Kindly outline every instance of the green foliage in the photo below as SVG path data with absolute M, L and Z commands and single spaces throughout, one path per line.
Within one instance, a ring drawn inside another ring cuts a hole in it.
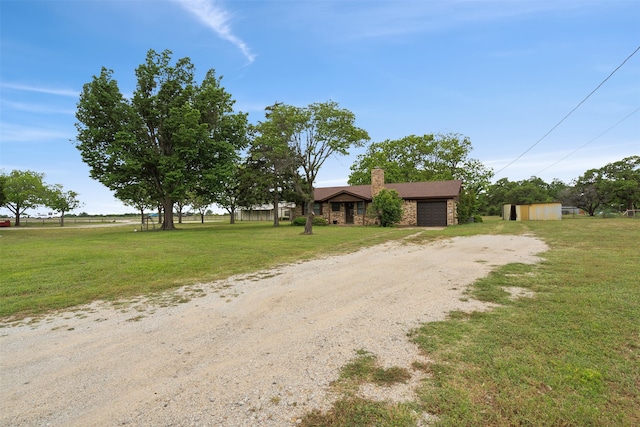
M 621 210 L 634 209 L 640 207 L 640 156 L 631 156 L 618 161 L 606 165 L 600 170 L 601 180 L 598 185 L 602 192 L 608 195 L 613 206 L 617 207 Z
M 7 197 L 5 192 L 5 188 L 7 183 L 8 177 L 4 172 L 0 172 L 0 206 L 4 206 L 7 200 Z
M 486 187 L 493 174 L 477 160 L 468 157 L 472 149 L 471 140 L 459 134 L 451 133 L 447 134 L 428 134 L 421 136 L 411 135 L 398 140 L 387 140 L 370 144 L 366 152 L 360 155 L 352 166 L 349 181 L 349 185 L 360 185 L 371 184 L 371 170 L 377 167 L 384 169 L 386 182 L 391 183 L 417 182 L 459 179 L 463 181 L 466 187 L 476 192 Z
M 262 138 L 261 142 L 275 149 L 278 157 L 282 155 L 289 156 L 292 161 L 292 165 L 299 173 L 291 175 L 294 187 L 299 199 L 305 203 L 311 212 L 313 201 L 315 180 L 320 169 L 327 159 L 336 154 L 347 155 L 352 146 L 361 146 L 369 137 L 366 131 L 355 126 L 355 115 L 348 110 L 340 108 L 336 102 L 328 101 L 323 103 L 315 103 L 303 108 L 279 104 L 269 107 L 265 122 L 259 123 L 257 127 L 260 131 Z M 312 234 L 312 227 L 305 225 L 304 234 Z
M 479 204 L 478 200 L 474 192 L 463 187 L 462 191 L 459 198 L 457 205 L 457 215 L 459 224 L 463 224 L 471 222 L 475 222 L 475 217 L 480 215 L 477 215 Z
M 43 182 L 44 174 L 28 171 L 13 170 L 9 175 L 2 174 L 2 189 L 4 200 L 3 206 L 7 207 L 16 218 L 15 225 L 20 226 L 21 215 L 27 210 L 43 204 L 46 198 L 47 190 Z
M 327 221 L 324 217 L 320 216 L 314 216 L 312 222 L 314 227 L 315 226 L 324 226 L 329 225 Z M 307 220 L 305 216 L 301 216 L 294 218 L 291 224 L 294 226 L 306 226 L 306 220 Z
M 372 202 L 369 206 L 367 214 L 369 217 L 377 219 L 381 227 L 388 227 L 398 223 L 402 220 L 403 211 L 403 201 L 396 190 L 383 188 L 373 197 Z
M 557 201 L 566 185 L 558 180 L 554 180 L 550 185 L 540 178 L 534 177 L 529 178 L 529 179 L 513 182 L 505 178 L 500 179 L 490 186 L 480 199 L 480 204 L 483 206 L 482 211 L 488 215 L 501 215 L 502 204 L 522 204 L 543 203 Z
M 62 185 L 57 184 L 47 188 L 45 194 L 44 205 L 61 214 L 60 225 L 64 227 L 64 215 L 68 212 L 78 208 L 83 204 L 77 199 L 78 193 L 71 191 L 64 191 Z
M 167 50 L 159 54 L 149 49 L 145 62 L 136 69 L 137 88 L 131 101 L 124 98 L 112 76 L 114 71 L 103 68 L 100 74 L 83 87 L 76 114 L 77 146 L 84 162 L 89 165 L 91 177 L 99 181 L 113 191 L 117 197 L 140 208 L 149 205 L 149 199 L 161 205 L 166 213 L 172 213 L 174 202 L 185 200 L 188 193 L 198 190 L 215 191 L 230 173 L 229 165 L 237 156 L 236 151 L 246 146 L 246 115 L 232 111 L 233 100 L 221 85 L 213 70 L 209 70 L 199 86 L 194 79 L 194 67 L 188 58 L 182 58 L 171 64 L 171 52 Z M 173 214 L 166 214 L 162 229 L 173 229 Z

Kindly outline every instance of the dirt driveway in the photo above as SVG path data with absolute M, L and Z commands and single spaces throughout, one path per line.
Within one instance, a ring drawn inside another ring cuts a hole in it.
M 78 311 L 53 316 L 37 323 L 0 328 L 0 426 L 114 426 L 119 425 L 170 426 L 294 426 L 301 414 L 314 408 L 327 408 L 331 403 L 330 383 L 337 378 L 338 372 L 360 349 L 375 353 L 383 365 L 408 367 L 421 358 L 416 347 L 407 341 L 406 332 L 424 322 L 440 320 L 451 310 L 482 310 L 487 306 L 462 297 L 465 287 L 497 267 L 509 263 L 534 263 L 547 248 L 543 242 L 530 236 L 476 236 L 444 240 L 428 245 L 389 243 L 347 255 L 308 261 L 221 282 L 197 285 L 166 296 L 167 301 L 185 295 L 201 295 L 188 302 L 161 308 L 161 302 L 138 301 L 119 307 L 97 302 Z M 410 384 L 382 389 L 363 387 L 362 394 L 372 398 L 411 399 L 412 388 L 421 379 L 415 374 Z

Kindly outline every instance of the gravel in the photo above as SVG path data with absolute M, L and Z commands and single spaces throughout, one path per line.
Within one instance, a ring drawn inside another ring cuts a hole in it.
M 485 310 L 491 307 L 462 295 L 467 286 L 495 268 L 508 263 L 534 263 L 539 260 L 536 255 L 548 249 L 544 243 L 530 236 L 474 236 L 448 239 L 429 244 L 388 243 L 346 255 L 326 257 L 212 283 L 196 284 L 151 300 L 142 298 L 116 304 L 98 302 L 31 322 L 4 325 L 0 332 L 0 426 L 11 426 L 295 426 L 306 411 L 328 409 L 335 398 L 329 385 L 339 376 L 339 369 L 355 357 L 357 350 L 365 350 L 375 354 L 383 367 L 397 366 L 409 368 L 414 361 L 427 362 L 407 337 L 408 332 L 422 323 L 444 319 L 450 310 Z M 422 379 L 417 371 L 408 383 L 390 387 L 361 386 L 360 395 L 373 399 L 401 401 L 412 400 L 414 388 Z

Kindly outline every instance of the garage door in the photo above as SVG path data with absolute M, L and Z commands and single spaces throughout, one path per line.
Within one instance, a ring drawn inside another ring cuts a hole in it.
M 447 201 L 435 201 L 433 202 L 417 202 L 417 226 L 447 226 Z

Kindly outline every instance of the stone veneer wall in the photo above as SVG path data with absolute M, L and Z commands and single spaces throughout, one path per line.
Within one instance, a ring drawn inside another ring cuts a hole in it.
M 404 211 L 400 225 L 413 226 L 417 225 L 417 200 L 405 200 L 403 206 Z M 326 219 L 329 224 L 333 224 L 333 220 L 337 220 L 337 224 L 345 224 L 345 215 L 344 204 L 341 204 L 341 208 L 340 212 L 335 212 L 331 211 L 331 203 L 323 203 L 322 210 L 322 216 Z M 457 206 L 455 199 L 447 199 L 447 225 L 454 225 L 458 223 L 456 210 Z M 369 203 L 365 203 L 365 209 L 364 214 L 360 214 L 354 213 L 354 221 L 353 225 L 373 225 L 377 223 L 377 220 L 366 217 L 366 213 Z M 293 211 L 293 218 L 301 216 L 303 211 L 302 206 L 298 204 Z
M 417 225 L 417 204 L 416 200 L 404 200 L 403 207 L 404 212 L 403 213 L 400 225 L 404 225 L 415 226 Z
M 457 204 L 455 200 L 453 199 L 448 199 L 447 202 L 447 225 L 453 225 L 458 224 L 457 217 Z
M 384 187 L 385 181 L 384 174 L 384 170 L 379 168 L 373 168 L 371 171 L 371 191 L 373 198 Z

